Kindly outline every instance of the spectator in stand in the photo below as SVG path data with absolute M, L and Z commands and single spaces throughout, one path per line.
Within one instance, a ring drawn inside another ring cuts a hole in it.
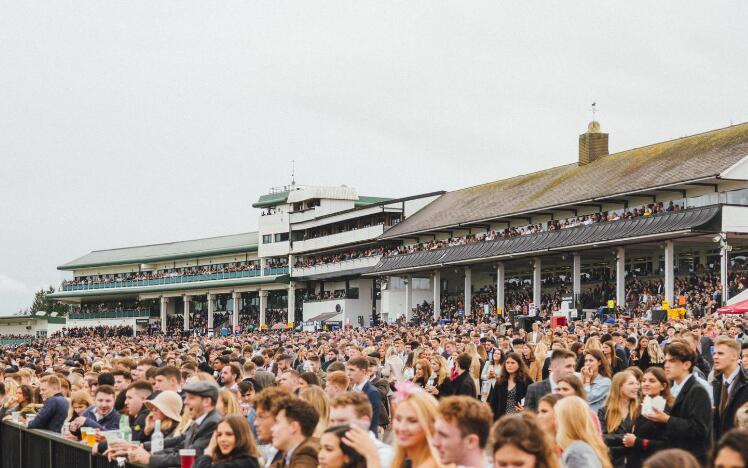
M 382 467 L 387 467 L 392 466 L 392 460 L 394 456 L 394 452 L 391 446 L 380 441 L 376 437 L 374 433 L 370 431 L 372 415 L 372 410 L 371 405 L 367 397 L 363 394 L 359 392 L 346 392 L 332 399 L 330 403 L 330 426 L 346 426 L 359 427 L 368 431 L 377 451 L 380 465 Z
M 94 396 L 94 405 L 89 408 L 79 417 L 73 420 L 70 425 L 70 430 L 73 435 L 80 437 L 80 428 L 85 427 L 89 427 L 102 430 L 110 430 L 119 428 L 119 413 L 114 409 L 115 391 L 113 387 L 109 385 L 102 385 L 97 387 Z
M 459 354 L 455 360 L 457 375 L 452 381 L 451 388 L 452 386 L 453 395 L 462 395 L 477 398 L 477 394 L 474 381 L 470 373 L 470 369 L 473 359 L 468 353 Z
M 498 419 L 505 414 L 511 414 L 522 410 L 522 402 L 526 396 L 528 387 L 532 384 L 532 380 L 528 374 L 525 366 L 520 356 L 516 353 L 509 353 L 505 359 L 498 378 L 489 395 L 488 401 L 493 411 L 494 419 Z
M 494 468 L 510 466 L 528 468 L 559 468 L 560 464 L 552 442 L 542 428 L 532 413 L 525 412 L 520 414 L 506 415 L 496 422 L 491 430 L 491 454 Z
M 40 382 L 40 391 L 44 404 L 39 412 L 33 420 L 27 425 L 31 429 L 43 429 L 59 433 L 68 414 L 69 404 L 61 392 L 60 379 L 53 375 L 49 375 L 42 378 Z
M 739 467 L 743 468 L 748 467 L 748 430 L 744 429 L 734 429 L 727 432 L 719 439 L 713 452 L 711 466 L 715 468 L 735 468 Z
M 394 398 L 395 402 L 393 429 L 395 440 L 395 454 L 392 467 L 404 467 L 409 462 L 412 467 L 434 468 L 442 466 L 439 460 L 439 456 L 432 442 L 435 419 L 437 415 L 437 401 L 422 389 L 409 382 L 403 382 L 397 385 Z
M 699 463 L 693 455 L 682 449 L 667 449 L 657 453 L 646 460 L 643 465 L 643 468 L 702 468 L 702 464 Z
M 372 417 L 370 429 L 376 436 L 379 424 L 379 416 L 381 409 L 382 402 L 380 392 L 369 382 L 369 362 L 367 358 L 361 357 L 356 357 L 347 362 L 346 368 L 346 372 L 351 382 L 352 390 L 361 392 L 365 394 L 369 400 L 372 407 Z
M 541 397 L 555 391 L 557 387 L 557 383 L 560 378 L 573 373 L 576 360 L 575 353 L 565 349 L 556 349 L 551 356 L 549 378 L 529 385 L 526 395 L 526 408 L 535 411 Z
M 272 465 L 275 468 L 292 467 L 297 468 L 317 468 L 318 462 L 319 442 L 312 437 L 320 416 L 309 403 L 297 397 L 291 397 L 279 403 L 278 412 L 275 418 L 275 423 L 272 428 L 272 444 L 282 455 L 282 459 Z
M 667 424 L 649 420 L 640 412 L 636 419 L 633 432 L 626 433 L 622 439 L 624 447 L 628 448 L 626 455 L 626 467 L 635 468 L 641 466 L 644 460 L 657 451 L 666 447 L 665 435 Z M 667 407 L 671 409 L 674 399 L 670 393 L 670 385 L 664 371 L 656 366 L 646 370 L 641 381 L 641 388 L 644 398 L 655 398 L 660 397 L 664 399 Z
M 714 407 L 714 434 L 716 439 L 734 427 L 735 417 L 737 410 L 748 401 L 748 375 L 740 364 L 740 345 L 737 340 L 725 337 L 719 337 L 716 342 L 713 358 L 715 375 L 713 383 Z
M 485 450 L 492 421 L 491 411 L 487 404 L 471 397 L 461 396 L 449 396 L 440 401 L 437 410 L 438 414 L 435 420 L 432 443 L 439 453 L 441 463 L 457 465 L 467 467 L 483 468 L 489 464 L 485 456 Z
M 623 442 L 625 435 L 632 433 L 640 410 L 638 397 L 639 389 L 639 381 L 633 373 L 628 371 L 623 371 L 613 376 L 610 392 L 605 404 L 597 413 L 602 427 L 605 443 L 609 447 L 612 459 L 612 463 L 615 468 L 622 468 L 626 466 L 626 456 L 628 452 Z
M 203 455 L 196 459 L 194 468 L 259 468 L 258 458 L 259 454 L 248 423 L 244 418 L 238 415 L 229 415 L 219 422 Z
M 568 396 L 560 400 L 554 407 L 557 429 L 556 440 L 563 453 L 562 460 L 565 466 L 579 468 L 612 468 L 609 451 L 601 438 L 593 420 L 590 416 L 588 403 L 576 396 Z

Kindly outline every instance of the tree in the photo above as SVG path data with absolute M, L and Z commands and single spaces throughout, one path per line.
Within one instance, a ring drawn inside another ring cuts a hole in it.
M 66 315 L 69 311 L 69 305 L 61 303 L 49 298 L 48 295 L 55 292 L 54 287 L 50 286 L 46 290 L 43 288 L 36 292 L 31 306 L 28 312 L 33 314 L 39 311 L 45 311 L 49 313 L 56 312 L 60 315 Z

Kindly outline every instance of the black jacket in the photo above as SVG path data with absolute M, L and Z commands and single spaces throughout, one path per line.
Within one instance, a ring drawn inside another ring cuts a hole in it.
M 602 428 L 604 441 L 610 450 L 611 461 L 614 468 L 622 468 L 626 466 L 626 455 L 628 450 L 623 444 L 623 436 L 628 433 L 633 433 L 634 426 L 630 416 L 627 416 L 614 431 L 608 433 L 606 421 L 606 411 L 607 407 L 603 407 L 598 410 L 598 417 Z
M 534 411 L 537 411 L 539 401 L 542 397 L 552 392 L 551 384 L 549 379 L 546 379 L 539 382 L 535 382 L 528 387 L 526 394 L 526 401 L 525 408 Z
M 497 420 L 506 413 L 508 386 L 508 381 L 501 384 L 498 382 L 494 384 L 488 397 L 487 402 L 491 407 L 493 411 L 494 420 Z M 518 405 L 526 396 L 528 383 L 526 382 L 516 381 L 517 401 Z
M 242 455 L 229 459 L 229 460 L 213 462 L 212 458 L 208 455 L 203 455 L 195 460 L 194 468 L 259 468 L 259 463 L 257 458 L 247 455 Z
M 214 409 L 203 420 L 200 425 L 193 424 L 182 434 L 176 437 L 169 437 L 164 440 L 164 451 L 151 455 L 149 467 L 154 468 L 162 468 L 176 466 L 180 466 L 179 457 L 179 449 L 192 448 L 196 449 L 196 454 L 199 458 L 207 447 L 217 426 L 221 419 L 221 415 Z M 146 442 L 143 447 L 150 452 L 150 442 Z
M 636 421 L 634 432 L 633 432 L 636 437 L 634 446 L 628 449 L 626 456 L 626 468 L 640 468 L 645 460 L 655 452 L 666 447 L 665 434 L 667 427 L 665 423 L 658 423 L 650 420 L 645 417 L 640 415 Z
M 698 383 L 694 377 L 690 376 L 680 391 L 672 408 L 669 413 L 670 417 L 667 423 L 665 438 L 667 439 L 669 448 L 680 448 L 694 455 L 701 463 L 705 465 L 710 445 L 713 420 L 713 414 L 710 398 L 706 390 Z
M 475 398 L 477 395 L 475 384 L 471 376 L 469 371 L 464 371 L 457 377 L 452 381 L 452 385 L 453 395 L 461 395 L 470 396 Z
M 735 381 L 733 382 L 732 389 L 728 395 L 728 401 L 723 415 L 718 412 L 721 405 L 721 394 L 723 378 L 722 374 L 717 374 L 712 385 L 715 409 L 713 422 L 714 426 L 714 439 L 718 441 L 720 436 L 734 427 L 735 414 L 740 407 L 748 401 L 748 374 L 745 369 L 739 368 L 738 374 Z

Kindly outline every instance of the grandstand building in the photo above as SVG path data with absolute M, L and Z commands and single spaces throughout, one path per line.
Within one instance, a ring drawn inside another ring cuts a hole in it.
M 261 209 L 257 232 L 161 244 L 95 251 L 62 265 L 58 269 L 72 272 L 72 279 L 64 282 L 51 298 L 74 305 L 67 327 L 116 326 L 127 325 L 140 332 L 156 326 L 164 331 L 193 330 L 204 332 L 225 328 L 232 330 L 270 326 L 283 327 L 302 320 L 367 326 L 378 303 L 373 280 L 358 281 L 362 266 L 372 268 L 381 256 L 368 255 L 353 259 L 349 249 L 376 245 L 379 236 L 440 193 L 402 199 L 358 196 L 354 189 L 347 187 L 318 187 L 293 185 L 264 194 L 252 207 Z M 339 260 L 333 266 L 311 258 L 331 255 Z M 294 257 L 301 267 L 293 271 Z
M 287 322 L 363 326 L 377 320 L 446 319 L 539 309 L 545 312 L 558 308 L 562 298 L 569 298 L 578 307 L 593 308 L 613 302 L 620 308 L 629 310 L 664 299 L 673 305 L 703 304 L 703 295 L 722 303 L 739 283 L 730 273 L 743 270 L 748 236 L 748 123 L 611 154 L 608 150 L 608 136 L 595 121 L 580 135 L 578 160 L 565 165 L 450 192 L 437 192 L 397 199 L 359 196 L 353 188 L 292 185 L 261 196 L 252 206 L 260 210 L 258 232 L 181 242 L 92 252 L 57 268 L 72 272 L 73 278 L 51 297 L 76 305 L 67 325 L 129 324 L 140 330 L 152 327 L 206 330 L 268 326 L 285 326 Z

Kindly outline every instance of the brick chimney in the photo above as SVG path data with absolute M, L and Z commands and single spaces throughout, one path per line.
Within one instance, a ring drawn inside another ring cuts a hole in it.
M 601 157 L 609 154 L 608 145 L 608 134 L 601 132 L 599 121 L 590 121 L 587 132 L 579 136 L 579 165 L 585 165 L 594 161 Z

